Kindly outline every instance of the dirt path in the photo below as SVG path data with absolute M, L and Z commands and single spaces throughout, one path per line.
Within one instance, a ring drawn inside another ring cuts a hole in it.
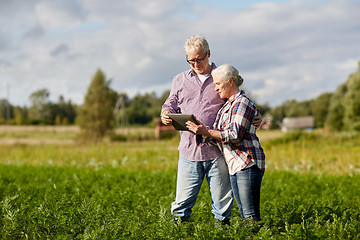
M 4 125 L 0 125 L 0 145 L 28 144 L 30 145 L 57 144 L 73 144 L 75 140 L 71 139 L 59 139 L 53 138 L 39 139 L 28 137 L 14 137 L 10 135 L 13 133 L 20 135 L 31 135 L 31 133 L 37 133 L 41 132 L 46 134 L 47 132 L 52 134 L 69 132 L 71 133 L 75 133 L 79 132 L 79 126 L 18 126 Z
M 7 138 L 5 139 L 0 139 L 0 145 L 13 145 L 17 144 L 32 145 L 39 145 L 52 144 L 56 145 L 69 144 L 73 144 L 74 142 L 74 140 L 64 140 L 48 139 L 44 140 L 34 139 L 30 139 L 12 138 Z
M 16 132 L 26 131 L 24 132 L 33 131 L 42 131 L 61 132 L 77 132 L 79 131 L 79 127 L 77 126 L 22 126 L 4 125 L 0 125 L 0 133 L 7 132 L 11 132 L 18 131 Z

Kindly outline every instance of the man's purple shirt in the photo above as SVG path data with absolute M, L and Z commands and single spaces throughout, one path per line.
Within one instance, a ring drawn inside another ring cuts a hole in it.
M 179 110 L 181 113 L 188 114 L 192 114 L 199 120 L 212 129 L 218 111 L 227 100 L 220 98 L 218 93 L 215 90 L 215 86 L 211 75 L 206 79 L 204 83 L 201 82 L 196 74 L 190 69 L 179 74 L 174 77 L 170 94 L 162 107 L 162 112 L 165 110 L 170 110 L 173 114 Z M 181 156 L 192 161 L 206 161 L 215 159 L 223 155 L 217 147 L 208 143 L 197 145 L 196 140 L 196 135 L 189 131 L 180 131 L 180 143 L 178 149 Z M 215 64 L 212 64 L 212 69 L 216 68 Z

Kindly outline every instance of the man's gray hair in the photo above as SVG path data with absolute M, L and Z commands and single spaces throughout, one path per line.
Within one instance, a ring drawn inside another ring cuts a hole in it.
M 212 71 L 212 75 L 217 75 L 225 82 L 230 82 L 231 77 L 234 81 L 237 87 L 240 87 L 242 84 L 244 80 L 243 79 L 239 74 L 238 70 L 234 67 L 228 64 L 223 64 Z
M 189 50 L 193 49 L 197 50 L 198 49 L 203 49 L 206 53 L 209 49 L 209 45 L 207 41 L 203 36 L 199 35 L 196 35 L 189 37 L 186 41 L 184 48 L 186 52 Z

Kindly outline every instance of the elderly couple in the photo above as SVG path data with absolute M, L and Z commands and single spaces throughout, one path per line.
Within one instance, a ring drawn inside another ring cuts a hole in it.
M 178 170 L 177 177 L 176 198 L 171 207 L 171 212 L 174 216 L 176 221 L 188 221 L 205 176 L 209 185 L 212 201 L 212 212 L 219 223 L 229 225 L 234 196 L 239 207 L 241 218 L 260 221 L 260 188 L 265 169 L 265 156 L 256 133 L 256 129 L 260 124 L 261 118 L 254 103 L 239 88 L 243 81 L 238 72 L 235 68 L 227 64 L 216 67 L 214 63 L 209 62 L 210 52 L 207 40 L 201 36 L 193 36 L 188 38 L 184 46 L 187 60 L 192 68 L 179 74 L 174 77 L 170 94 L 162 107 L 161 120 L 165 125 L 171 124 L 172 120 L 166 114 L 175 112 L 192 113 L 199 122 L 199 126 L 189 121 L 187 126 L 190 131 L 181 131 L 180 136 Z

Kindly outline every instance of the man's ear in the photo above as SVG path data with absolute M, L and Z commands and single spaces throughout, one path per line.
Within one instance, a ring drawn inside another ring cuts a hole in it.
M 210 58 L 210 50 L 208 50 L 208 58 Z

